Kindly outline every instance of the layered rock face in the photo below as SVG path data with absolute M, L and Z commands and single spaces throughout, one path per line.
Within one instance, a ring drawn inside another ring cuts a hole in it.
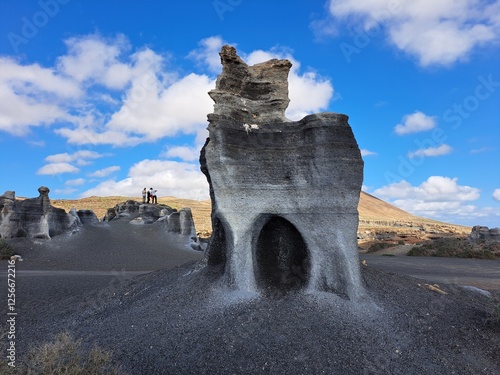
M 66 213 L 63 209 L 53 207 L 50 202 L 49 193 L 49 189 L 43 186 L 38 189 L 39 197 L 20 201 L 16 201 L 14 191 L 8 191 L 2 196 L 0 196 L 0 207 L 1 211 L 0 220 L 0 237 L 5 238 L 21 237 L 50 238 L 75 228 L 81 223 L 78 216 Z
M 213 264 L 224 263 L 227 282 L 235 288 L 256 291 L 302 289 L 331 291 L 350 298 L 362 297 L 364 293 L 360 278 L 357 250 L 358 203 L 363 176 L 363 162 L 346 115 L 331 113 L 309 115 L 299 121 L 288 121 L 283 114 L 288 104 L 287 76 L 292 63 L 286 60 L 273 60 L 252 66 L 246 64 L 237 56 L 234 47 L 224 46 L 220 54 L 223 70 L 217 81 L 215 89 L 208 94 L 215 100 L 214 113 L 209 115 L 209 137 L 200 155 L 201 168 L 209 182 L 213 209 L 212 214 L 213 235 L 207 251 L 208 263 Z

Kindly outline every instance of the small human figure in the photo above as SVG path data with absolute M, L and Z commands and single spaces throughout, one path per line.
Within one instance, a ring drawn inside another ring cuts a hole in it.
M 157 204 L 157 190 L 155 189 L 154 188 L 151 192 L 151 196 L 152 202 L 153 204 Z
M 151 197 L 151 192 L 152 188 L 149 188 L 151 189 L 147 191 L 147 202 L 149 205 Z
M 146 203 L 147 191 L 147 190 L 145 187 L 142 191 L 142 202 L 143 204 Z

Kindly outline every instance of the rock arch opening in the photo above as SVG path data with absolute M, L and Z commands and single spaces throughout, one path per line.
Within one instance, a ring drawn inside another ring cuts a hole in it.
M 294 225 L 285 219 L 279 216 L 271 216 L 261 230 L 257 238 L 255 249 L 255 274 L 258 287 L 262 290 L 272 292 L 284 292 L 302 289 L 307 283 L 310 271 L 309 266 L 310 262 L 307 247 L 305 242 L 301 235 Z

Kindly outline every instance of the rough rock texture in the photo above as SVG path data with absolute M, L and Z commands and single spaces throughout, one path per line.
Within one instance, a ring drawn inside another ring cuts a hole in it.
M 166 205 L 160 204 L 145 204 L 132 200 L 129 200 L 121 203 L 112 208 L 108 208 L 106 215 L 101 219 L 104 221 L 109 221 L 121 217 L 130 217 L 138 214 L 141 220 L 134 219 L 143 223 L 149 224 L 155 222 L 162 217 L 176 211 L 176 210 Z
M 95 224 L 99 222 L 99 220 L 96 215 L 92 210 L 78 210 L 77 212 L 77 216 L 78 216 L 82 224 Z
M 180 234 L 194 236 L 196 236 L 196 231 L 193 218 L 192 213 L 190 208 L 183 208 L 179 210 L 180 218 L 179 216 L 180 226 Z
M 8 191 L 2 196 L 0 196 L 0 207 L 1 211 L 0 222 L 0 237 L 4 238 L 23 237 L 50 238 L 75 228 L 80 224 L 79 218 L 67 213 L 62 209 L 54 207 L 50 204 L 49 191 L 47 187 L 42 186 L 38 190 L 40 194 L 39 197 L 20 201 L 16 200 L 14 191 Z
M 247 126 L 287 121 L 285 117 L 285 111 L 289 103 L 287 77 L 292 64 L 287 60 L 279 60 L 275 59 L 249 67 L 236 53 L 235 48 L 227 45 L 222 47 L 220 55 L 223 66 L 223 72 L 218 77 L 215 89 L 209 92 L 210 97 L 215 101 L 214 113 L 207 116 L 210 122 L 215 123 L 220 120 L 226 119 L 240 126 L 247 123 Z
M 138 212 L 140 205 L 142 204 L 133 200 L 129 200 L 118 204 L 112 208 L 108 208 L 107 212 L 101 221 L 108 221 L 112 220 L 121 216 L 129 216 Z
M 289 121 L 283 116 L 288 102 L 287 75 L 292 63 L 286 60 L 272 60 L 249 67 L 237 56 L 234 47 L 224 46 L 220 54 L 223 70 L 217 79 L 216 88 L 209 93 L 215 102 L 213 114 L 209 114 L 209 136 L 200 156 L 201 167 L 209 183 L 213 209 L 212 214 L 213 235 L 207 251 L 208 263 L 213 264 L 225 263 L 225 273 L 228 284 L 236 288 L 253 291 L 303 289 L 332 291 L 350 298 L 362 297 L 364 292 L 360 279 L 357 249 L 358 204 L 363 175 L 363 162 L 346 115 L 331 113 L 309 115 L 299 121 Z
M 488 227 L 484 226 L 474 226 L 469 236 L 469 240 L 474 242 L 482 240 L 487 240 L 500 241 L 500 228 L 493 228 L 489 229 Z
M 198 241 L 193 217 L 190 208 L 183 208 L 178 211 L 167 205 L 161 204 L 144 204 L 133 200 L 129 200 L 118 204 L 114 207 L 108 209 L 102 221 L 107 221 L 116 220 L 120 218 L 130 219 L 130 224 L 151 224 L 159 221 L 164 223 L 168 232 L 194 237 Z

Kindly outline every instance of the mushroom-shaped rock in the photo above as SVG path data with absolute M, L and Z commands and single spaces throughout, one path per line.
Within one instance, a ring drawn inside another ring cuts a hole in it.
M 363 163 L 359 149 L 346 115 L 334 113 L 311 114 L 299 121 L 287 121 L 283 115 L 288 102 L 287 75 L 291 65 L 287 60 L 273 60 L 249 67 L 237 56 L 234 48 L 225 45 L 220 53 L 223 69 L 217 80 L 216 88 L 209 93 L 215 102 L 214 113 L 209 115 L 209 137 L 200 154 L 201 168 L 210 185 L 213 235 L 206 253 L 210 264 L 223 263 L 227 282 L 235 288 L 255 291 L 304 289 L 332 291 L 347 298 L 362 298 L 365 294 L 361 281 L 357 251 L 358 203 L 363 177 Z

